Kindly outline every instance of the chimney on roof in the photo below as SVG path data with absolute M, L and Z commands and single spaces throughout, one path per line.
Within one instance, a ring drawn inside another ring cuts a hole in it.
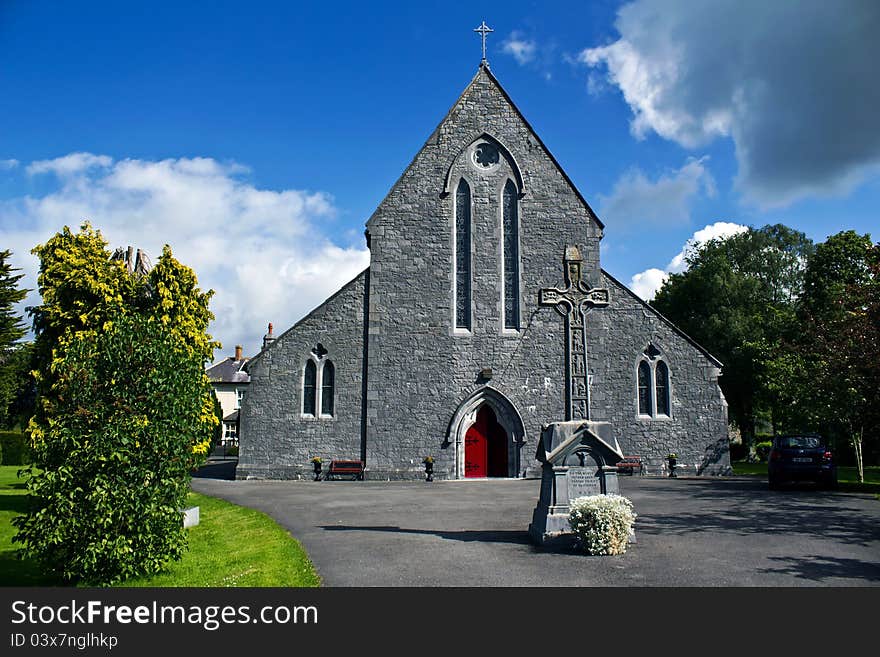
M 237 361 L 241 361 L 242 359 L 242 346 L 240 345 L 236 345 L 235 350 L 235 356 L 234 360 Z
M 275 339 L 273 331 L 273 324 L 270 322 L 268 325 L 268 333 L 264 336 L 263 341 L 263 349 L 268 348 Z

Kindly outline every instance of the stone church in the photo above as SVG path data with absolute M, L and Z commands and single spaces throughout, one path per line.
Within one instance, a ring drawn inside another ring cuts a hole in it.
M 721 363 L 599 266 L 602 223 L 483 61 L 473 79 L 366 223 L 370 266 L 288 330 L 276 335 L 270 326 L 262 351 L 246 364 L 251 383 L 241 409 L 238 478 L 312 478 L 311 458 L 364 460 L 366 479 L 424 479 L 423 458 L 434 457 L 434 478 L 530 477 L 540 472 L 535 456 L 543 425 L 554 421 L 586 419 L 609 422 L 624 454 L 641 456 L 649 473 L 663 473 L 666 455 L 676 453 L 685 473 L 720 474 L 729 471 L 726 404 L 718 384 Z

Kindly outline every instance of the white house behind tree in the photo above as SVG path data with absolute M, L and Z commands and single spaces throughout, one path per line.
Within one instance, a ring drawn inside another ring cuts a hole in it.
M 243 367 L 250 359 L 242 356 L 242 348 L 239 344 L 235 349 L 235 355 L 224 359 L 208 368 L 207 373 L 222 409 L 223 423 L 223 429 L 221 444 L 225 446 L 233 446 L 238 444 L 239 428 L 239 411 L 250 381 L 250 377 Z

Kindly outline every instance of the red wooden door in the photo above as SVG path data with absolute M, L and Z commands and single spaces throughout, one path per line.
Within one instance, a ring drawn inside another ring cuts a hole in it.
M 481 409 L 474 424 L 468 430 L 465 437 L 465 478 L 483 478 L 487 476 L 488 457 L 486 428 Z
M 468 430 L 465 437 L 465 478 L 508 477 L 507 448 L 507 436 L 505 431 L 497 421 L 494 411 L 489 406 L 483 405 L 478 412 L 475 423 Z

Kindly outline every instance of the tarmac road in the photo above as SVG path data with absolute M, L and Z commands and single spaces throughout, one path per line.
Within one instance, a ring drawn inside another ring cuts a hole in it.
M 806 486 L 771 492 L 762 478 L 667 478 L 624 476 L 620 478 L 621 493 L 632 500 L 636 514 L 636 541 L 623 556 L 591 557 L 573 550 L 543 551 L 530 544 L 527 531 L 538 496 L 539 480 L 485 480 L 421 482 L 285 481 L 235 481 L 201 478 L 193 479 L 193 490 L 266 512 L 303 544 L 327 587 L 341 587 L 533 587 L 538 586 L 717 587 L 880 586 L 880 502 L 872 495 L 822 491 Z

